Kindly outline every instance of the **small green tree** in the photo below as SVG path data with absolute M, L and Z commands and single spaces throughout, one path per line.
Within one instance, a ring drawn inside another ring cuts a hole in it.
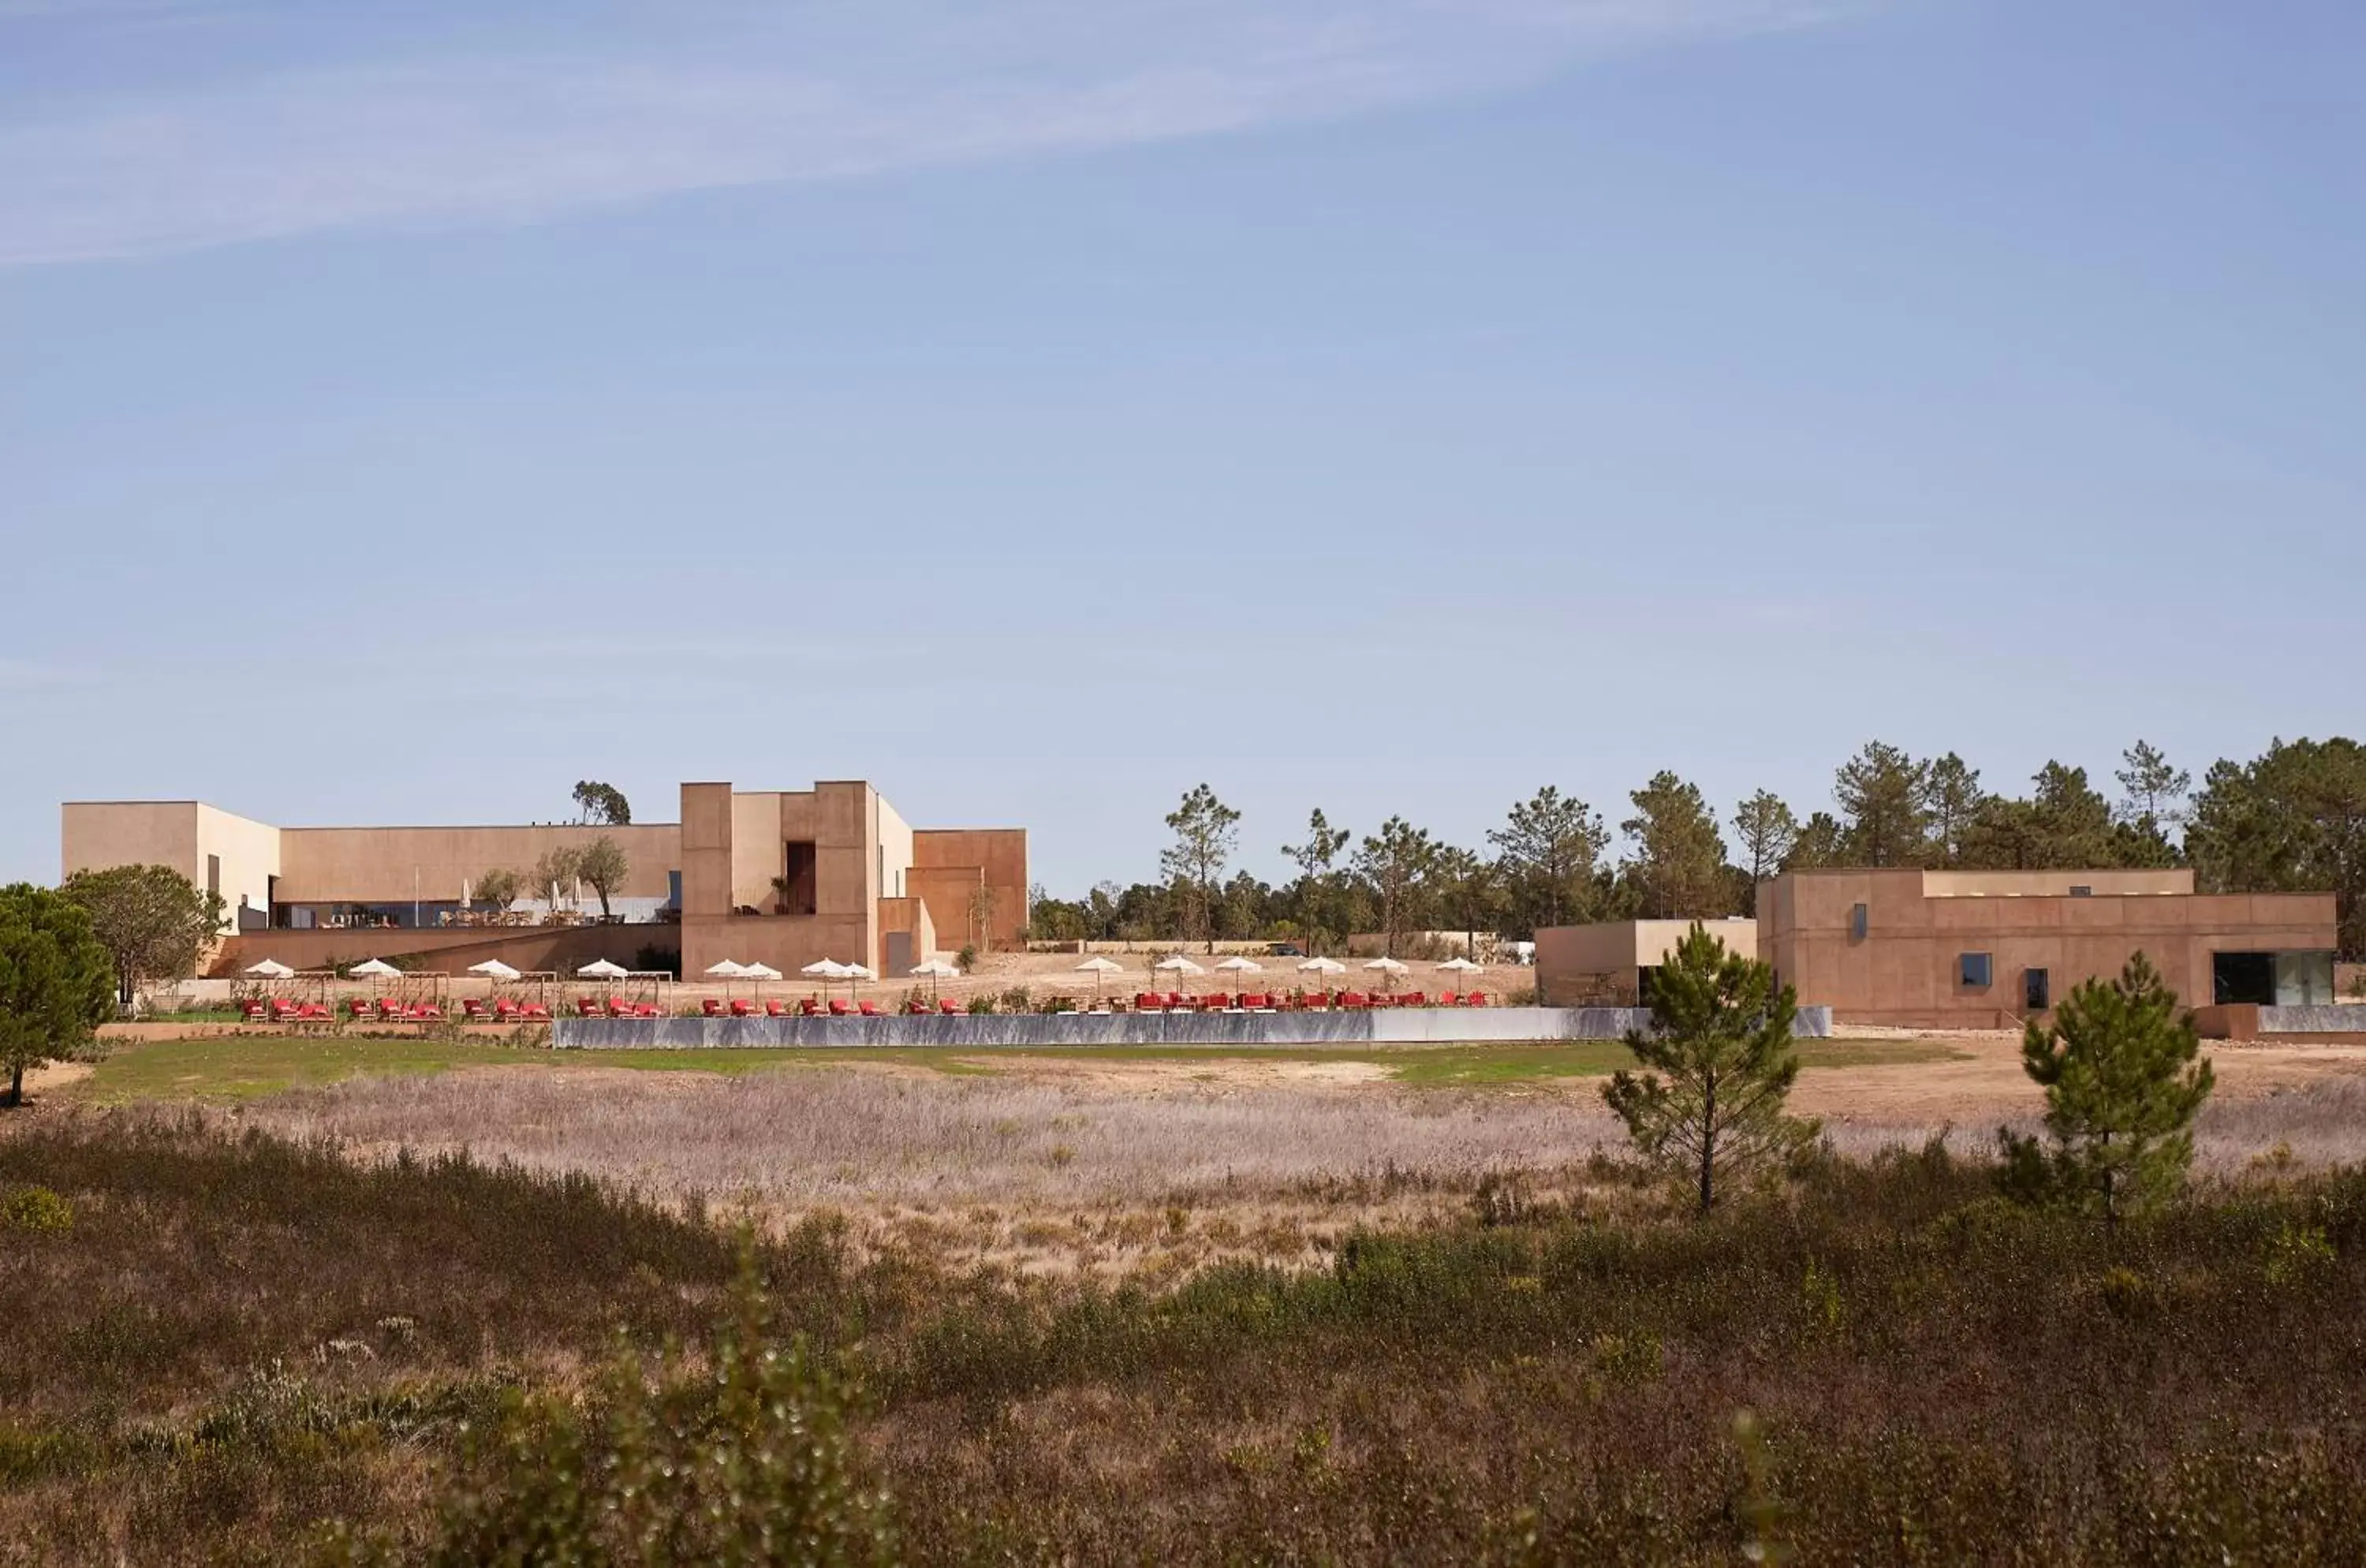
M 1427 830 L 1415 828 L 1401 817 L 1392 816 L 1385 820 L 1379 833 L 1363 839 L 1353 863 L 1357 874 L 1369 887 L 1379 913 L 1387 955 L 1394 957 L 1404 936 L 1419 926 L 1428 894 L 1439 846 Z
M 87 910 L 61 893 L 19 883 L 0 889 L 0 1066 L 8 1073 L 7 1106 L 21 1105 L 24 1074 L 49 1062 L 74 1057 L 92 1044 L 96 1028 L 108 1015 L 115 993 L 115 963 L 96 935 Z
M 578 823 L 592 825 L 623 826 L 631 824 L 631 813 L 628 801 L 622 792 L 603 782 L 580 780 L 571 795 L 579 809 Z
M 1183 908 L 1185 939 L 1205 939 L 1209 951 L 1213 952 L 1215 904 L 1221 875 L 1237 842 L 1237 826 L 1242 813 L 1222 802 L 1204 782 L 1184 796 L 1177 811 L 1165 818 L 1166 824 L 1175 834 L 1175 843 L 1161 853 L 1161 870 L 1173 883 Z
M 546 851 L 537 860 L 532 873 L 533 891 L 536 896 L 547 899 L 554 910 L 559 900 L 569 896 L 569 889 L 583 874 L 583 850 L 571 845 L 557 844 Z
M 1788 1116 L 1784 1107 L 1800 1067 L 1792 1039 L 1797 998 L 1791 987 L 1776 987 L 1771 965 L 1728 951 L 1720 940 L 1696 922 L 1667 962 L 1655 970 L 1651 989 L 1651 1031 L 1629 1031 L 1626 1042 L 1646 1071 L 1618 1071 L 1603 1093 L 1646 1160 L 1696 1183 L 1700 1212 L 1713 1208 L 1720 1184 L 1797 1153 L 1818 1134 L 1818 1122 Z
M 579 867 L 580 878 L 594 889 L 600 900 L 603 920 L 611 917 L 611 897 L 624 885 L 629 870 L 628 859 L 621 845 L 610 835 L 602 834 L 582 850 Z
M 2191 1124 L 2214 1085 L 2211 1066 L 2198 1059 L 2199 1040 L 2194 1022 L 2142 953 L 2136 953 L 2115 981 L 2090 980 L 2074 988 L 2056 1010 L 2053 1024 L 2029 1023 L 2022 1044 L 2023 1069 L 2046 1090 L 2045 1140 L 2000 1129 L 2006 1190 L 2026 1201 L 2060 1201 L 2103 1217 L 2108 1224 L 2155 1207 L 2180 1190 L 2192 1156 Z
M 183 979 L 193 974 L 206 949 L 220 935 L 227 913 L 221 896 L 199 888 L 183 873 L 162 864 L 131 864 L 75 873 L 65 881 L 59 892 L 89 914 L 92 931 L 110 955 L 115 970 L 117 1000 L 129 1005 L 143 981 Z
M 499 912 L 507 913 L 519 898 L 524 887 L 523 878 L 516 870 L 501 867 L 496 867 L 482 874 L 472 889 L 474 897 L 491 904 Z

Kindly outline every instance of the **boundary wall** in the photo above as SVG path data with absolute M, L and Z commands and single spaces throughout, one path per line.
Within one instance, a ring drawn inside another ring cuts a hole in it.
M 1317 1044 L 1512 1043 L 1617 1039 L 1650 1022 L 1645 1010 L 1503 1008 L 1482 1010 L 1419 1009 L 1297 1012 L 1000 1014 L 858 1017 L 594 1019 L 562 1017 L 553 1026 L 554 1047 L 589 1050 L 877 1046 L 1038 1047 L 1164 1044 L 1273 1047 Z M 1794 1033 L 1802 1038 L 1825 1038 L 1832 1032 L 1830 1009 L 1800 1008 Z

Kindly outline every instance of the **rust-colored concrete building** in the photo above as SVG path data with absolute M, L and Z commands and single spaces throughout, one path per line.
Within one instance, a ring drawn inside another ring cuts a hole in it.
M 1540 929 L 1536 931 L 1534 963 L 1538 1003 L 1547 1007 L 1640 1006 L 1652 970 L 1663 964 L 1695 922 L 1683 919 L 1644 919 Z M 1758 922 L 1744 917 L 1701 921 L 1730 951 L 1748 958 L 1758 956 Z
M 2337 914 L 2333 894 L 2199 895 L 2191 870 L 1985 873 L 1912 870 L 1838 870 L 1791 874 L 1759 886 L 1758 952 L 1806 1004 L 1829 1005 L 1839 1021 L 1928 1028 L 2009 1027 L 2050 1009 L 2075 986 L 2093 977 L 2113 977 L 2141 950 L 2188 1007 L 2219 1004 L 2314 1005 L 2332 1001 Z
M 679 945 L 685 974 L 698 974 L 720 959 L 767 963 L 788 973 L 821 958 L 863 963 L 888 977 L 941 951 L 1015 945 L 1026 921 L 1027 848 L 1024 829 L 914 829 L 866 783 L 846 780 L 799 791 L 737 792 L 729 784 L 684 784 L 681 822 L 607 828 L 568 825 L 281 829 L 194 802 L 68 802 L 61 813 L 63 874 L 128 863 L 165 863 L 222 896 L 231 913 L 215 970 L 232 968 L 249 950 L 299 966 L 393 953 L 431 955 L 438 967 L 457 968 L 490 956 L 529 968 Z M 528 874 L 551 848 L 584 846 L 604 834 L 625 850 L 628 874 L 610 894 L 611 922 L 586 931 L 577 921 L 600 910 L 589 888 L 532 889 L 503 916 L 474 894 L 490 870 Z

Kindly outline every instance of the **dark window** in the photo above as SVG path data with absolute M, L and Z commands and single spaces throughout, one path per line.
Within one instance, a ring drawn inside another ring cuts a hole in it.
M 2069 896 L 2073 897 L 2091 897 L 2093 894 L 2093 887 L 2089 885 L 2073 885 L 2069 889 Z
M 2255 1004 L 2264 1006 L 2274 1006 L 2276 995 L 2274 954 L 2264 953 L 2221 953 L 2213 954 L 2213 979 L 2214 1001 L 2218 1005 Z
M 1960 955 L 1959 965 L 1960 985 L 1968 988 L 1987 988 L 1992 982 L 1992 957 L 1988 953 L 1966 953 Z
M 1853 905 L 1851 918 L 1851 934 L 1853 939 L 1863 940 L 1867 935 L 1868 920 L 1868 906 L 1863 902 Z
M 777 912 L 790 915 L 811 916 L 817 911 L 817 860 L 816 844 L 811 841 L 789 841 L 784 846 L 783 886 L 776 902 Z
M 2045 968 L 2031 968 L 2024 971 L 2024 1010 L 2031 1013 L 2044 1012 L 2050 1009 L 2050 974 Z
M 208 893 L 219 895 L 220 890 L 220 863 L 219 855 L 209 853 L 207 857 L 207 885 Z

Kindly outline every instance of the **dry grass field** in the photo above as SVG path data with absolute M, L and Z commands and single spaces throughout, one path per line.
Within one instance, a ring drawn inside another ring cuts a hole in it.
M 899 1538 L 876 1561 L 1716 1562 L 1789 1540 L 1808 1561 L 2352 1562 L 2366 1546 L 2366 1428 L 2354 1303 L 2366 1266 L 2366 1049 L 2219 1048 L 2192 1202 L 2128 1235 L 2002 1202 L 1982 1161 L 1996 1125 L 2037 1111 L 2009 1037 L 1890 1034 L 1807 1044 L 1797 1107 L 1825 1119 L 1831 1155 L 1700 1221 L 1629 1166 L 1595 1090 L 1623 1054 L 1607 1043 L 1303 1051 L 680 1052 L 608 1058 L 435 1040 L 217 1038 L 133 1043 L 0 1122 L 0 1310 L 26 1352 L 0 1362 L 0 1562 L 468 1562 L 572 1505 L 546 1486 L 550 1434 L 505 1437 L 512 1515 L 453 1522 L 475 1474 L 469 1443 L 538 1397 L 544 1424 L 605 1408 L 600 1365 L 618 1346 L 702 1339 L 725 1308 L 740 1221 L 779 1322 L 851 1387 L 844 1456 Z M 696 1353 L 676 1384 L 682 1454 L 714 1453 Z M 1749 1480 L 1733 1433 L 1741 1408 L 1764 1418 L 1763 1479 Z
M 536 1171 L 589 1173 L 674 1204 L 692 1202 L 782 1230 L 818 1214 L 844 1224 L 858 1246 L 941 1266 L 1013 1272 L 1167 1278 L 1226 1258 L 1315 1267 L 1357 1226 L 1430 1223 L 1462 1211 L 1482 1182 L 1515 1179 L 1555 1201 L 1573 1195 L 1624 1143 L 1596 1092 L 1617 1048 L 1570 1056 L 1569 1049 L 1496 1047 L 1451 1051 L 1256 1053 L 1238 1057 L 1206 1052 L 895 1053 L 876 1061 L 853 1052 L 728 1075 L 599 1065 L 598 1057 L 350 1078 L 246 1102 L 238 1122 L 299 1139 L 327 1139 L 362 1157 L 459 1151 Z M 2039 1102 L 2019 1066 L 2016 1040 L 2002 1034 L 1841 1041 L 1811 1049 L 1796 1104 L 1823 1120 L 1832 1150 L 1853 1160 L 1944 1137 L 1961 1154 L 1984 1155 L 2000 1123 L 2032 1121 Z M 2220 1092 L 2200 1128 L 2197 1165 L 2204 1173 L 2236 1176 L 2266 1159 L 2302 1171 L 2366 1158 L 2366 1048 L 2219 1048 Z M 1458 1054 L 1473 1070 L 1447 1075 Z

